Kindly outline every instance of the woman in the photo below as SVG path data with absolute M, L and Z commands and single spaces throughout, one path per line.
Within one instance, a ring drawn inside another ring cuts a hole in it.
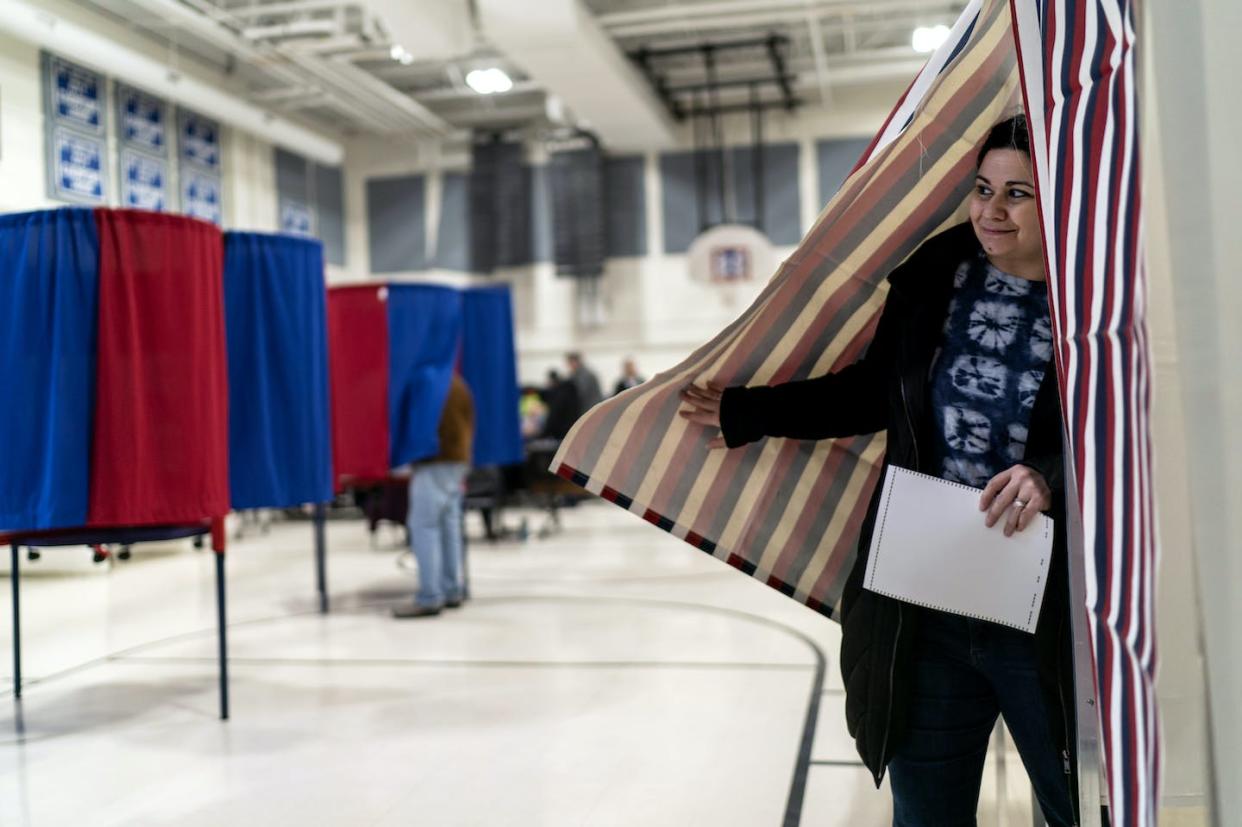
M 1038 512 L 1050 513 L 1057 525 L 1050 576 L 1036 634 L 906 604 L 861 588 L 880 489 L 873 497 L 843 599 L 841 665 L 847 691 L 846 724 L 878 786 L 887 768 L 893 794 L 895 827 L 974 825 L 986 751 L 997 716 L 1003 715 L 1032 781 L 1046 820 L 1054 827 L 1076 824 L 1073 764 L 1072 674 L 1067 603 L 1060 408 L 1052 352 L 1044 263 L 1025 119 L 1017 116 L 994 127 L 980 151 L 969 220 L 929 240 L 889 276 L 890 290 L 872 343 L 863 359 L 833 374 L 769 387 L 688 387 L 683 393 L 685 419 L 722 430 L 711 445 L 732 448 L 769 436 L 816 440 L 887 431 L 887 462 L 982 489 L 979 506 L 989 527 L 1003 520 L 1005 535 L 1024 530 Z

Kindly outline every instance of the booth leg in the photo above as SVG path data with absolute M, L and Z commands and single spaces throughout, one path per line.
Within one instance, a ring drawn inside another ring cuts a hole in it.
M 20 699 L 22 695 L 20 605 L 20 581 L 19 572 L 20 546 L 14 542 L 11 546 L 11 571 L 12 609 L 13 621 L 12 625 L 13 643 L 14 695 L 16 699 Z
M 220 716 L 221 720 L 229 720 L 229 689 L 227 647 L 226 603 L 225 586 L 225 554 L 221 548 L 214 551 L 216 559 L 216 571 L 218 626 L 218 653 L 219 661 L 218 666 L 219 684 Z
M 316 568 L 316 579 L 319 601 L 319 610 L 322 615 L 329 612 L 329 602 L 326 581 L 326 503 L 317 503 L 314 507 L 314 533 Z

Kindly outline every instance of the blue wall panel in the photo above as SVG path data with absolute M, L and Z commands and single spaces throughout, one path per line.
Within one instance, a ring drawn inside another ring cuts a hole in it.
M 721 223 L 720 152 L 705 151 L 701 153 L 689 152 L 674 152 L 661 155 L 660 162 L 664 240 L 664 253 L 685 253 L 705 225 L 713 225 Z M 700 198 L 696 175 L 701 177 L 703 190 L 706 194 L 703 212 L 700 216 Z
M 799 182 L 799 146 L 795 143 L 764 145 L 763 158 L 764 230 L 774 245 L 795 245 L 801 240 L 804 230 L 801 226 L 801 200 Z M 732 148 L 731 157 L 738 222 L 748 224 L 753 223 L 755 214 L 754 185 L 754 152 L 751 146 Z
M 732 212 L 738 223 L 753 223 L 754 213 L 752 147 L 730 148 L 726 164 L 721 164 L 721 152 L 715 151 L 666 153 L 660 159 L 664 237 L 664 252 L 669 253 L 684 253 L 702 229 L 723 222 L 725 214 Z M 796 244 L 802 236 L 798 166 L 800 149 L 796 143 L 766 145 L 764 152 L 764 229 L 775 244 Z M 721 191 L 721 166 L 732 184 L 731 191 Z M 695 182 L 702 181 L 702 194 Z
M 850 138 L 846 139 L 826 139 L 816 143 L 820 208 L 826 205 L 836 193 L 871 142 L 869 138 Z
M 311 199 L 311 188 L 307 159 L 301 156 L 278 147 L 274 149 L 274 164 L 278 197 L 295 199 L 308 203 Z
M 551 262 L 553 257 L 553 239 L 551 202 L 546 164 L 532 167 L 530 199 L 532 219 L 530 225 L 532 237 L 531 250 L 534 262 L 539 263 Z
M 366 183 L 367 217 L 371 273 L 387 273 L 422 270 L 427 267 L 425 217 L 425 178 L 420 175 L 369 179 Z
M 317 233 L 324 246 L 324 257 L 327 263 L 344 267 L 346 258 L 345 235 L 345 221 L 343 177 L 340 167 L 314 165 L 314 179 L 315 201 L 317 212 Z
M 470 272 L 470 253 L 469 174 L 464 172 L 446 172 L 442 178 L 441 199 L 435 258 L 435 267 L 462 272 Z
M 643 256 L 647 253 L 645 169 L 645 159 L 641 156 L 607 158 L 605 162 L 605 178 L 607 235 L 606 256 L 613 257 Z

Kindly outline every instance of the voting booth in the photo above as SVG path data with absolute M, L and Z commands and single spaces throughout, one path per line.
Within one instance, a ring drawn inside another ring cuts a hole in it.
M 326 293 L 322 244 L 317 240 L 286 235 L 231 231 L 224 234 L 224 290 L 229 386 L 229 500 L 233 510 L 314 506 L 316 581 L 320 611 L 327 611 L 324 508 L 333 495 Z
M 332 287 L 328 303 L 332 390 L 332 434 L 335 481 L 338 490 L 388 486 L 397 498 L 406 478 L 397 469 L 433 456 L 438 452 L 438 425 L 453 373 L 458 371 L 472 391 L 476 414 L 473 465 L 477 467 L 517 463 L 523 458 L 510 290 L 506 285 L 460 288 L 429 284 L 371 283 Z
M 216 561 L 221 717 L 228 717 L 222 521 L 229 508 L 228 387 L 223 290 L 223 244 L 219 228 L 196 219 L 131 210 L 69 208 L 0 216 L 0 260 L 6 261 L 6 277 L 0 280 L 0 380 L 14 395 L 0 409 L 0 542 L 11 545 L 13 605 L 15 694 L 21 696 L 19 548 L 24 547 L 140 542 L 210 534 Z

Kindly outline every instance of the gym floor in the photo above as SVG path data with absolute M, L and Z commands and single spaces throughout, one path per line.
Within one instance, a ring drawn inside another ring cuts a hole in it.
M 382 528 L 378 551 L 359 520 L 328 523 L 330 615 L 317 614 L 310 523 L 280 522 L 230 543 L 227 562 L 232 718 L 218 721 L 214 568 L 211 554 L 182 543 L 136 547 L 131 561 L 95 564 L 86 549 L 49 549 L 38 562 L 22 562 L 24 698 L 12 699 L 9 584 L 2 591 L 4 690 L 0 703 L 0 825 L 516 825 L 884 826 L 892 820 L 887 790 L 876 791 L 845 730 L 835 624 L 612 506 L 595 502 L 562 512 L 564 530 L 549 537 L 486 543 L 474 514 L 468 519 L 473 600 L 436 618 L 395 621 L 388 608 L 413 595 L 414 572 L 398 564 L 400 531 Z M 1024 827 L 1031 824 L 1029 789 L 1020 762 L 998 731 L 984 780 L 979 824 Z

